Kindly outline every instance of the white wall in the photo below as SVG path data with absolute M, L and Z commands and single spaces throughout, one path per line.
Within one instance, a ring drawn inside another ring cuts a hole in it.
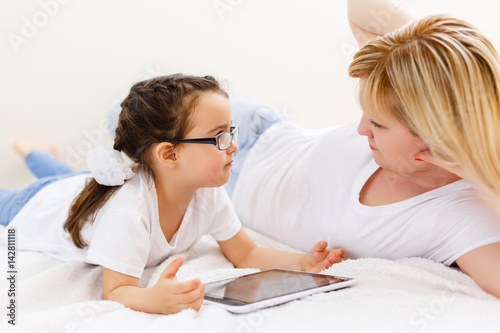
M 0 44 L 1 51 L 0 110 L 2 117 L 0 124 L 0 188 L 15 188 L 25 185 L 34 179 L 11 147 L 14 140 L 21 137 L 56 142 L 64 161 L 77 169 L 85 169 L 84 156 L 89 147 L 106 140 L 105 121 L 109 106 L 135 82 L 153 76 L 176 72 L 214 75 L 224 82 L 228 91 L 244 93 L 287 112 L 304 126 L 315 128 L 352 121 L 361 116 L 353 97 L 353 81 L 347 77 L 347 67 L 355 45 L 347 23 L 345 0 L 219 0 L 144 0 L 140 1 L 122 0 L 94 1 L 70 0 L 3 0 L 0 4 Z M 500 45 L 500 32 L 498 28 L 498 6 L 495 1 L 409 0 L 418 13 L 451 12 L 468 19 L 486 32 L 496 45 Z M 225 12 L 215 10 L 217 5 L 226 8 Z

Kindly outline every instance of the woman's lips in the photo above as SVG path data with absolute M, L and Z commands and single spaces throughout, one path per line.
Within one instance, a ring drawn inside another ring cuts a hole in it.
M 374 151 L 378 149 L 374 148 L 370 143 L 369 146 L 372 151 Z

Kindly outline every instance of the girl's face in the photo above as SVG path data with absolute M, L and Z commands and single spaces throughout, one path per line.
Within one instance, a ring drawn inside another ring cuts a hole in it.
M 428 148 L 424 141 L 410 132 L 408 128 L 395 119 L 390 117 L 383 119 L 374 119 L 364 113 L 358 126 L 358 132 L 360 135 L 367 136 L 369 146 L 373 153 L 375 161 L 379 166 L 402 176 L 409 176 L 419 172 L 424 171 L 426 163 L 415 160 L 415 155 Z
M 178 160 L 178 167 L 184 170 L 185 180 L 195 187 L 215 187 L 222 186 L 228 181 L 233 160 L 233 154 L 238 148 L 236 143 L 232 142 L 231 147 L 223 151 L 217 149 L 214 145 L 208 144 L 184 143 L 179 145 L 176 149 Z M 193 125 L 192 129 L 186 134 L 184 139 L 205 138 L 213 137 L 222 132 L 229 131 L 231 124 L 231 108 L 228 98 L 219 94 L 211 92 L 205 92 L 198 97 L 195 108 L 190 116 L 190 120 Z

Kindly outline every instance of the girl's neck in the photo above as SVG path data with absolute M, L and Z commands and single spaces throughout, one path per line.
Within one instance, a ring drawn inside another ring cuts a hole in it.
M 168 243 L 179 228 L 189 205 L 193 198 L 197 189 L 195 188 L 188 188 L 185 184 L 173 179 L 168 180 L 166 177 L 154 177 L 155 186 L 158 199 L 158 209 L 160 226 Z
M 184 213 L 187 208 L 192 200 L 197 189 L 188 187 L 182 182 L 176 181 L 176 179 L 166 179 L 166 177 L 155 177 L 155 183 L 159 206 L 170 208 L 181 209 Z

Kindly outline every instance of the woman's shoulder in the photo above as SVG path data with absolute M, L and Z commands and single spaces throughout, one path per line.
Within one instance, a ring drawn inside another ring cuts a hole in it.
M 305 128 L 292 121 L 283 121 L 275 124 L 268 128 L 260 137 L 249 154 L 249 158 L 257 154 L 260 159 L 264 155 L 269 155 L 274 156 L 276 151 L 285 152 L 289 149 L 294 151 L 301 148 L 309 150 L 312 146 L 319 147 L 327 146 L 334 149 L 341 149 L 345 148 L 351 150 L 353 145 L 359 145 L 360 141 L 364 143 L 363 139 L 357 132 L 357 122 L 352 122 L 348 124 L 339 126 L 334 125 L 320 129 L 313 129 Z
M 346 135 L 357 134 L 356 130 L 358 121 L 349 122 L 349 123 L 341 125 L 329 125 L 325 127 L 317 129 L 315 128 L 307 128 L 291 120 L 275 123 L 266 130 L 263 135 L 283 135 L 284 132 L 288 132 L 292 135 L 312 137 L 318 137 L 326 135 Z
M 479 190 L 469 181 L 462 179 L 432 191 L 432 195 L 428 196 L 431 204 L 427 205 L 428 213 L 434 215 L 436 220 L 443 222 L 440 224 L 447 224 L 443 221 L 448 221 L 453 224 L 458 225 L 461 223 L 480 225 L 496 225 L 500 226 L 500 221 L 493 207 L 487 203 Z

